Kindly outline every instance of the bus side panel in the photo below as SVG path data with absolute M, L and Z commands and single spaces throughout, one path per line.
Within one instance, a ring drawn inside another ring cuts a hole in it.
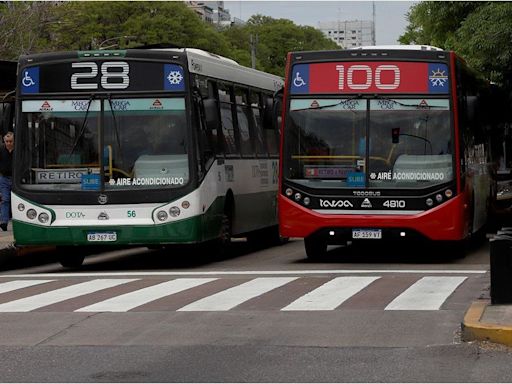
M 234 200 L 234 212 L 232 232 L 233 235 L 239 235 L 272 226 L 277 225 L 277 179 L 273 176 L 273 171 L 277 166 L 277 160 L 261 159 L 256 160 L 252 159 L 239 159 L 235 160 L 226 160 L 226 168 L 231 170 L 226 173 L 226 187 L 233 192 Z
M 460 240 L 466 237 L 465 219 L 469 213 L 469 209 L 464 193 L 448 201 L 435 208 L 417 215 L 392 216 L 374 215 L 369 211 L 367 215 L 326 215 L 311 211 L 293 202 L 280 194 L 279 199 L 279 208 L 280 230 L 281 235 L 287 237 L 306 237 L 323 228 L 401 228 L 415 230 L 431 240 Z

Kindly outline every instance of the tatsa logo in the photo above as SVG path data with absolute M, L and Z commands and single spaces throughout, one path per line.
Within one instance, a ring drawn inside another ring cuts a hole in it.
M 320 199 L 320 206 L 324 208 L 351 208 L 354 206 L 353 205 L 350 201 L 346 200 L 326 200 Z

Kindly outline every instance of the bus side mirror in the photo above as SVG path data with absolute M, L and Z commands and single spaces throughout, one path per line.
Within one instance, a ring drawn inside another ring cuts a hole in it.
M 479 103 L 480 101 L 478 96 L 467 96 L 467 118 L 471 125 L 477 116 L 479 107 Z
M 273 130 L 280 129 L 281 122 L 282 102 L 282 98 L 278 95 L 273 98 L 267 98 L 265 99 L 263 119 L 264 128 Z
M 210 98 L 203 100 L 203 104 L 204 112 L 206 123 L 206 128 L 209 130 L 213 130 L 218 129 L 220 123 L 219 116 L 216 99 Z
M 269 98 L 265 98 L 264 108 L 263 121 L 263 125 L 265 129 L 274 129 L 274 101 L 272 98 L 268 97 Z

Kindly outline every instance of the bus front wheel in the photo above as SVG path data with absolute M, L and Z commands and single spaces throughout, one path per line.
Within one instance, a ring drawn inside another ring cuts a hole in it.
M 308 237 L 304 239 L 306 255 L 309 260 L 319 260 L 326 256 L 327 250 L 327 244 L 323 241 L 317 238 L 313 237 Z
M 85 253 L 75 247 L 58 246 L 57 249 L 57 258 L 59 262 L 63 267 L 68 268 L 77 268 L 81 267 L 84 261 L 85 257 Z

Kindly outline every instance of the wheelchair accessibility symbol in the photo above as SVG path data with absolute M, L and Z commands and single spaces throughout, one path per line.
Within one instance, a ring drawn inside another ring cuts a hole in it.
M 295 79 L 294 77 L 293 83 L 295 87 L 301 87 L 306 85 L 306 83 L 302 78 L 300 75 L 300 74 L 297 70 L 296 74 Z
M 35 85 L 35 83 L 33 80 L 30 76 L 28 71 L 25 71 L 24 76 L 22 80 L 22 83 L 24 87 L 29 87 Z
M 28 68 L 23 70 L 22 75 L 20 73 L 21 93 L 24 94 L 32 94 L 39 93 L 40 83 L 40 75 L 39 66 Z

